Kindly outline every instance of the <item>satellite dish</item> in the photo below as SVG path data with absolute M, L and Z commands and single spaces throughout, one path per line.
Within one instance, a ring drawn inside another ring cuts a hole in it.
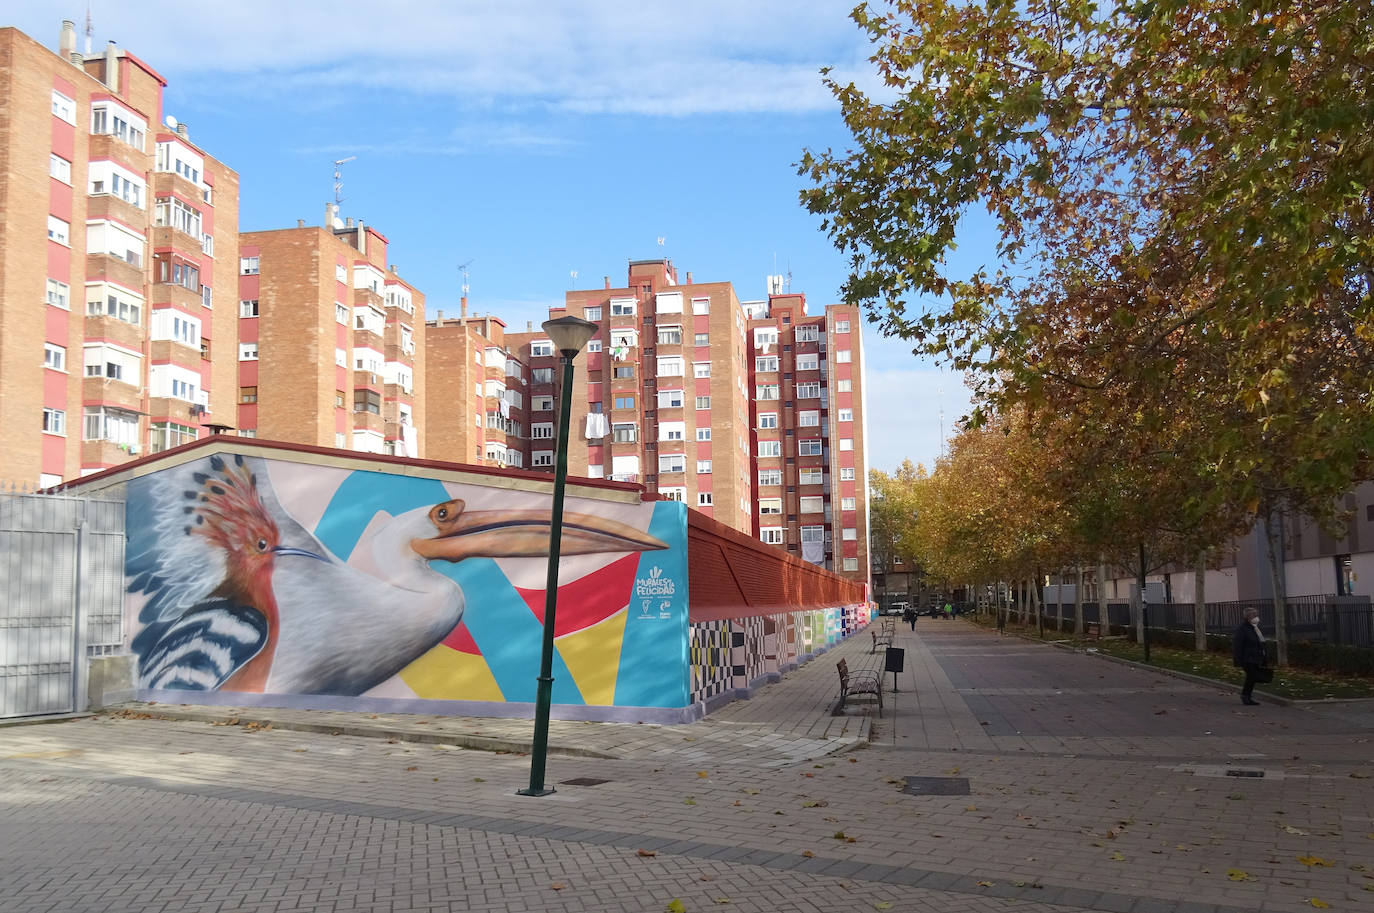
M 173 115 L 169 114 L 164 118 L 164 122 L 167 127 L 174 131 L 177 129 L 178 125 L 177 119 Z
M 346 227 L 342 219 L 335 215 L 332 220 L 333 229 L 340 230 Z

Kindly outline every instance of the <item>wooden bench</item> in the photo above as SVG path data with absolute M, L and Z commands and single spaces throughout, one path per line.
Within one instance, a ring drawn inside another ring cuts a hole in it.
M 840 681 L 840 696 L 836 711 L 836 715 L 843 709 L 847 700 L 851 695 L 864 694 L 873 694 L 876 698 L 881 718 L 883 705 L 881 674 L 874 670 L 861 670 L 851 673 L 845 659 L 837 661 L 837 669 Z
M 881 631 L 877 630 L 870 630 L 873 643 L 870 654 L 875 654 L 881 644 L 884 648 L 891 646 L 894 638 L 894 630 L 890 627 L 884 626 Z

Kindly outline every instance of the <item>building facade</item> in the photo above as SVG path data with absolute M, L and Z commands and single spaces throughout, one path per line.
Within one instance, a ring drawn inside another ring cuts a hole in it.
M 517 354 L 506 347 L 504 322 L 492 315 L 468 317 L 466 298 L 462 300 L 459 318 L 445 318 L 441 311 L 425 327 L 427 420 L 426 448 L 430 458 L 492 466 L 522 468 L 529 464 L 528 424 L 526 415 L 528 370 Z
M 295 228 L 243 233 L 238 242 L 237 428 L 240 435 L 296 443 L 413 457 L 423 457 L 424 295 L 401 278 L 387 260 L 387 239 L 376 230 L 350 218 L 340 223 L 330 206 L 324 228 L 299 223 Z
M 164 79 L 144 61 L 110 43 L 102 54 L 80 54 L 72 22 L 64 22 L 56 54 L 14 28 L 0 29 L 0 88 L 6 100 L 0 158 L 0 422 L 8 430 L 0 442 L 0 473 L 13 482 L 49 485 L 120 464 L 145 451 L 164 449 L 208 433 L 208 426 L 233 412 L 232 362 L 214 359 L 220 346 L 234 346 L 234 313 L 215 298 L 233 287 L 238 220 L 238 175 L 191 142 L 186 126 L 163 114 Z

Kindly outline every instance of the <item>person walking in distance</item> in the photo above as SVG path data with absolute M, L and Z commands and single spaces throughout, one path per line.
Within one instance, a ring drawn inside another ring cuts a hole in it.
M 1006 617 L 1009 607 L 1000 604 L 997 609 L 997 629 L 999 636 L 1003 636 L 1006 624 Z
M 908 605 L 903 612 L 903 620 L 908 623 L 913 632 L 916 626 L 917 614 L 912 606 Z
M 1244 613 L 1244 619 L 1233 635 L 1233 664 L 1245 670 L 1245 677 L 1241 693 L 1242 704 L 1257 705 L 1260 703 L 1252 698 L 1254 686 L 1262 675 L 1261 670 L 1266 668 L 1267 660 L 1265 649 L 1265 638 L 1259 627 L 1259 611 L 1254 608 L 1247 608 Z

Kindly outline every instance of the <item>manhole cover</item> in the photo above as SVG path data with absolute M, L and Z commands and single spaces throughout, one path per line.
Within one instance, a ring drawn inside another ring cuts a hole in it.
M 560 785 L 579 786 L 594 786 L 606 783 L 612 781 L 604 779 L 585 777 L 561 781 Z
M 970 795 L 969 779 L 960 777 L 932 777 L 906 776 L 905 779 L 907 786 L 901 791 L 906 794 L 917 795 Z
M 1224 774 L 1229 777 L 1252 778 L 1263 778 L 1265 775 L 1265 771 L 1260 769 L 1243 769 L 1227 768 Z

